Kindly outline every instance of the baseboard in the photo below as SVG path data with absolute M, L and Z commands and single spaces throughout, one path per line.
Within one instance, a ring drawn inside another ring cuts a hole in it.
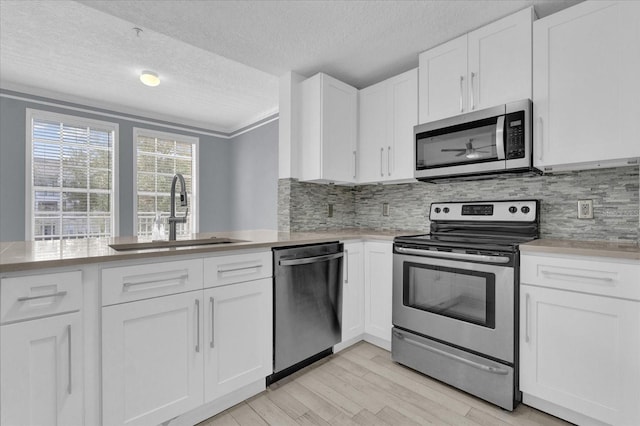
M 572 423 L 583 426 L 608 426 L 608 424 L 584 415 L 564 407 L 559 406 L 551 402 L 523 393 L 522 396 L 522 403 Z
M 391 351 L 391 342 L 390 340 L 388 341 L 379 337 L 375 336 L 365 333 L 364 336 L 364 340 L 367 342 L 377 346 L 388 351 Z
M 179 416 L 165 423 L 166 426 L 192 426 L 205 420 L 235 405 L 244 401 L 266 389 L 265 384 L 265 379 L 263 378 L 231 393 L 223 396 L 217 399 Z
M 333 347 L 334 353 L 337 353 L 363 340 L 364 340 L 364 334 L 361 334 L 357 336 L 342 342 L 338 344 Z

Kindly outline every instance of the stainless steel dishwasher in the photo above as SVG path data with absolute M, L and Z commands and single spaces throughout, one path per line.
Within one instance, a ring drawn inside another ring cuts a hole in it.
M 274 374 L 267 378 L 268 385 L 317 360 L 333 352 L 333 346 L 341 341 L 342 284 L 343 268 L 343 244 L 335 242 L 321 244 L 273 249 L 274 271 L 274 323 Z

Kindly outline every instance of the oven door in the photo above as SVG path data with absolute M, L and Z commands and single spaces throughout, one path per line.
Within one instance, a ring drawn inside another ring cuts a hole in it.
M 514 267 L 505 265 L 473 262 L 394 253 L 393 268 L 393 325 L 468 350 L 510 363 L 514 363 L 514 322 L 515 296 Z

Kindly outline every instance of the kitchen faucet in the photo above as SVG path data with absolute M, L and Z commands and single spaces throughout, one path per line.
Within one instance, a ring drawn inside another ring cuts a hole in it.
M 175 206 L 175 198 L 176 184 L 179 178 L 181 184 L 180 199 L 180 206 L 187 206 L 187 193 L 184 178 L 181 174 L 177 173 L 173 178 L 171 186 L 170 215 L 168 219 L 169 225 L 169 240 L 171 241 L 176 240 L 176 223 L 187 223 L 188 206 L 183 217 L 176 217 Z

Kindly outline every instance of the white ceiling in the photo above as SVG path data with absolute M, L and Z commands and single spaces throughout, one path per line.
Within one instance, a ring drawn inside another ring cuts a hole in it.
M 360 89 L 416 66 L 418 53 L 533 4 L 539 18 L 574 4 L 580 0 L 369 1 L 298 1 L 126 0 L 32 1 L 0 0 L 0 87 L 62 99 L 229 133 L 274 114 L 278 108 L 278 77 L 290 70 L 309 77 L 321 70 Z M 136 77 L 144 68 L 156 71 L 163 80 L 157 88 L 144 87 Z M 144 30 L 138 38 L 133 26 Z

